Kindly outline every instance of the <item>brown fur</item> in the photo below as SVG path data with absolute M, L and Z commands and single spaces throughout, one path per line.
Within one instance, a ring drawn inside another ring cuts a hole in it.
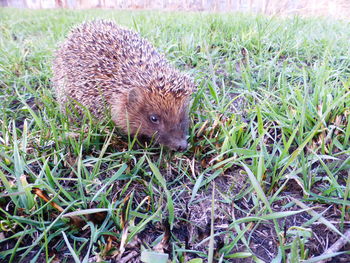
M 159 143 L 164 144 L 174 150 L 183 150 L 187 145 L 186 139 L 188 126 L 188 108 L 190 97 L 194 86 L 190 78 L 181 73 L 170 65 L 163 56 L 157 52 L 149 42 L 142 38 L 135 32 L 119 27 L 115 23 L 106 21 L 94 21 L 85 23 L 73 30 L 57 52 L 53 65 L 53 85 L 62 110 L 66 107 L 67 102 L 72 100 L 78 102 L 75 107 L 79 110 L 78 104 L 85 106 L 98 118 L 104 117 L 106 109 L 110 110 L 112 119 L 124 132 L 128 132 L 128 127 L 131 134 L 139 133 L 148 137 L 155 136 Z M 150 121 L 150 115 L 156 115 L 160 117 L 158 125 Z

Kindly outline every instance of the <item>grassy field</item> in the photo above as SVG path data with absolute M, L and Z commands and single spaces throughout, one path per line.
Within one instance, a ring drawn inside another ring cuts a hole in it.
M 349 241 L 350 210 L 350 28 L 347 22 L 295 18 L 285 19 L 235 14 L 165 13 L 94 10 L 86 11 L 39 11 L 0 9 L 0 262 L 140 262 L 141 251 L 146 262 L 163 262 L 168 254 L 170 262 L 306 262 L 316 262 L 329 257 L 334 262 L 350 262 L 350 242 L 326 255 L 322 255 L 333 243 L 345 236 Z M 170 152 L 156 145 L 140 145 L 131 138 L 120 133 L 110 121 L 96 124 L 87 116 L 79 123 L 72 122 L 59 111 L 50 83 L 53 52 L 74 25 L 94 18 L 107 18 L 137 31 L 155 45 L 177 67 L 193 76 L 197 84 L 191 108 L 190 147 L 185 153 Z

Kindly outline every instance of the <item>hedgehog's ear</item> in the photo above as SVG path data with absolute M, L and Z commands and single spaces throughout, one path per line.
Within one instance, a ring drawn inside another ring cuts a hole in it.
M 136 89 L 131 89 L 128 95 L 128 104 L 131 105 L 135 104 L 138 100 L 138 95 L 136 91 L 134 90 Z

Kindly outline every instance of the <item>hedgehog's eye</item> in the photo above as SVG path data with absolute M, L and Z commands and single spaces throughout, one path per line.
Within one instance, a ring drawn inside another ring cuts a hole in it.
M 159 119 L 160 119 L 158 115 L 150 115 L 149 118 L 151 122 L 155 124 L 159 124 Z

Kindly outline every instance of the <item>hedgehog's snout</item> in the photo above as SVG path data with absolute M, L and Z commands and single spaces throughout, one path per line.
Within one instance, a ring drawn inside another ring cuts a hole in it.
M 176 151 L 182 152 L 186 150 L 188 146 L 187 140 L 174 140 L 172 141 L 170 142 L 172 143 L 167 143 L 163 145 L 165 145 L 171 149 L 171 150 Z
M 178 151 L 182 152 L 186 150 L 188 146 L 187 140 L 180 140 L 177 147 L 176 151 Z
M 160 138 L 159 143 L 160 143 L 166 146 L 172 150 L 174 151 L 178 151 L 182 152 L 186 150 L 188 146 L 188 143 L 186 138 L 177 138 L 171 137 L 173 138 L 168 138 L 164 140 L 164 139 Z

